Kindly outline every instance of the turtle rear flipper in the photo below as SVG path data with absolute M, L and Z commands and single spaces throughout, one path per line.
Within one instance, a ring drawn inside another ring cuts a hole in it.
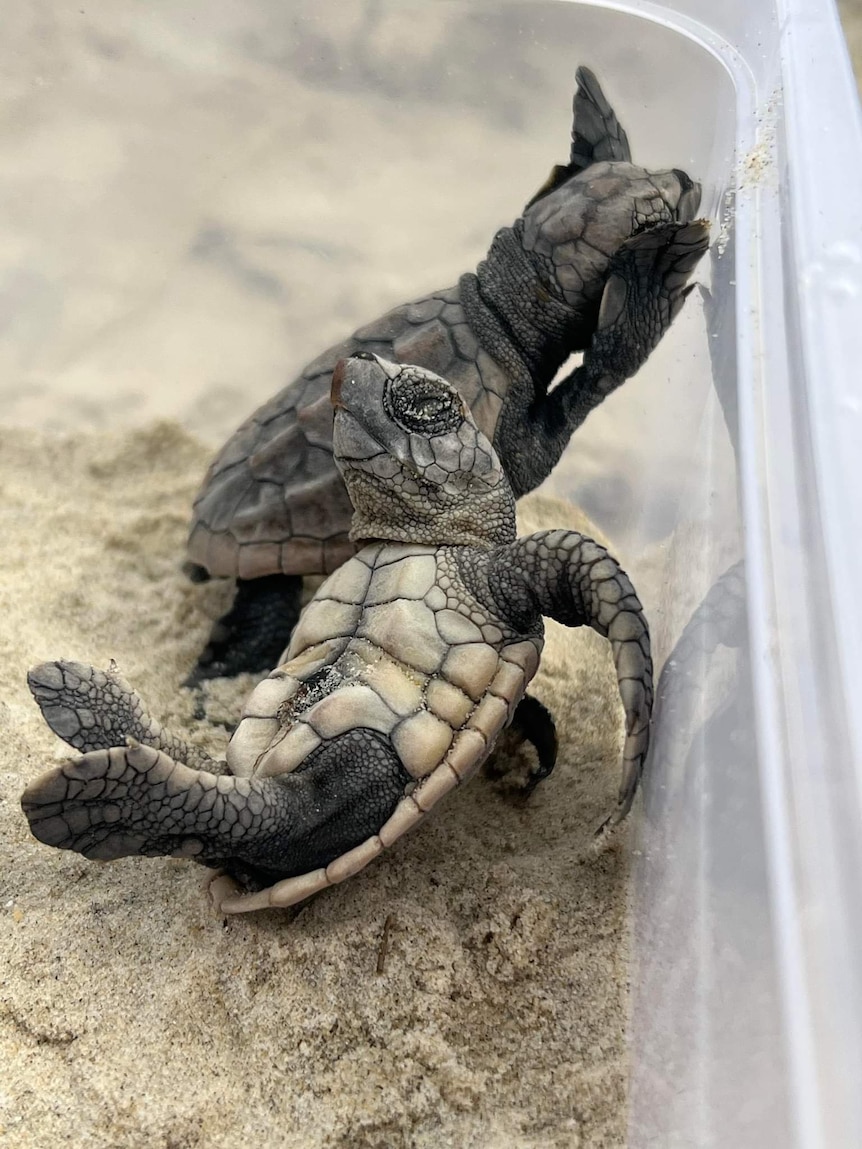
M 186 687 L 196 687 L 206 680 L 218 677 L 232 677 L 240 673 L 258 673 L 277 665 L 290 640 L 290 636 L 299 616 L 302 592 L 302 578 L 278 573 L 250 580 L 239 579 L 233 604 L 228 612 L 215 622 L 207 645 L 193 670 L 184 682 Z
M 301 770 L 278 777 L 241 778 L 191 770 L 157 749 L 138 744 L 94 751 L 59 765 L 31 783 L 20 800 L 34 836 L 45 844 L 74 851 L 91 859 L 110 860 L 133 855 L 188 857 L 208 865 L 244 872 L 250 867 L 272 879 L 320 868 L 374 834 L 394 809 L 411 779 L 388 743 L 375 731 L 359 729 L 322 745 L 305 759 Z
M 131 739 L 162 751 L 190 767 L 220 773 L 225 771 L 224 763 L 214 761 L 206 752 L 164 729 L 149 713 L 141 698 L 121 676 L 113 663 L 106 671 L 76 661 L 58 660 L 37 665 L 28 672 L 28 685 L 48 725 L 55 734 L 81 753 L 115 747 Z
M 577 86 L 573 101 L 573 118 L 569 163 L 564 165 L 555 165 L 545 182 L 525 206 L 525 211 L 538 200 L 593 164 L 604 161 L 631 162 L 631 153 L 626 133 L 620 124 L 597 79 L 590 69 L 580 66 L 576 74 Z

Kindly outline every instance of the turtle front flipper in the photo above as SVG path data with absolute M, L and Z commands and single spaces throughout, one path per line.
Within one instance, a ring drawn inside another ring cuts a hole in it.
M 488 584 L 495 608 L 513 625 L 525 629 L 539 613 L 568 626 L 590 626 L 611 643 L 624 712 L 626 732 L 618 804 L 599 829 L 619 823 L 631 808 L 647 755 L 653 699 L 653 672 L 648 625 L 639 599 L 629 578 L 603 546 L 574 530 L 549 530 L 525 537 L 492 552 L 488 561 Z
M 289 642 L 291 633 L 299 617 L 302 592 L 302 577 L 274 574 L 250 580 L 238 579 L 236 594 L 231 609 L 214 624 L 209 640 L 194 669 L 183 684 L 189 687 L 199 686 L 205 680 L 217 677 L 232 677 L 243 672 L 252 673 L 269 670 L 278 663 Z
M 573 171 L 581 171 L 595 163 L 603 161 L 631 162 L 632 156 L 627 136 L 593 72 L 585 66 L 580 66 L 576 73 L 577 86 L 573 101 L 573 121 L 570 166 Z
M 507 474 L 517 498 L 540 484 L 556 465 L 575 430 L 609 394 L 640 370 L 681 309 L 691 287 L 687 285 L 690 274 L 707 249 L 709 224 L 702 220 L 691 223 L 660 223 L 628 239 L 612 258 L 598 316 L 597 327 L 581 364 L 544 396 L 537 397 L 529 376 L 514 380 L 495 435 L 494 446 L 505 461 Z
M 55 734 L 81 753 L 121 746 L 129 738 L 161 751 L 192 768 L 218 773 L 226 772 L 226 764 L 214 760 L 206 752 L 164 729 L 150 714 L 139 696 L 112 665 L 105 671 L 74 661 L 61 660 L 37 665 L 28 672 L 28 685 L 48 725 Z

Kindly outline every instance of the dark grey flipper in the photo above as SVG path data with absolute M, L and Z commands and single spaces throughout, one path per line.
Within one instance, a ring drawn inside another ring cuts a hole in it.
M 594 163 L 602 161 L 616 161 L 631 162 L 632 157 L 627 135 L 620 124 L 595 75 L 588 67 L 580 66 L 576 73 L 577 86 L 573 101 L 573 121 L 570 165 L 575 172 L 584 170 Z
M 500 778 L 506 775 L 513 766 L 506 753 L 512 748 L 512 742 L 516 746 L 526 741 L 534 746 L 537 756 L 536 766 L 532 768 L 520 792 L 524 796 L 529 796 L 540 782 L 550 775 L 556 763 L 558 744 L 555 723 L 550 712 L 539 699 L 527 693 L 518 704 L 509 727 L 498 743 L 495 753 L 486 764 L 485 773 L 492 778 Z
M 613 557 L 597 543 L 575 531 L 559 530 L 539 532 L 492 551 L 487 564 L 487 586 L 494 608 L 514 627 L 526 634 L 539 614 L 553 618 L 567 626 L 590 626 L 611 642 L 626 723 L 622 781 L 616 808 L 603 825 L 616 824 L 626 816 L 633 802 L 648 749 L 653 693 L 653 675 L 648 626 L 632 583 Z
M 105 672 L 78 662 L 61 660 L 41 664 L 28 671 L 28 685 L 48 725 L 57 736 L 81 753 L 121 746 L 129 738 L 161 751 L 192 768 L 218 773 L 226 771 L 225 763 L 217 762 L 200 748 L 167 731 L 150 714 L 138 695 L 113 666 Z
M 708 222 L 697 222 L 658 224 L 626 241 L 612 259 L 600 307 L 598 325 L 582 364 L 557 384 L 545 397 L 537 396 L 531 376 L 523 371 L 515 378 L 502 412 L 494 444 L 504 462 L 516 498 L 537 486 L 553 469 L 577 427 L 608 395 L 641 368 L 682 307 L 691 287 L 686 285 L 691 272 L 708 247 Z
M 275 778 L 234 778 L 190 769 L 151 747 L 137 745 L 94 751 L 47 772 L 31 784 L 22 795 L 22 807 L 35 837 L 49 846 L 72 850 L 92 859 L 109 860 L 131 855 L 188 857 L 242 876 L 254 873 L 264 881 L 307 872 L 325 865 L 375 833 L 391 814 L 411 780 L 388 742 L 379 733 L 359 728 L 321 746 L 309 756 L 298 771 Z
M 275 574 L 251 580 L 237 580 L 237 592 L 230 610 L 214 624 L 209 641 L 195 668 L 183 684 L 192 688 L 207 679 L 224 676 L 231 677 L 243 672 L 256 673 L 275 667 L 287 646 L 300 612 L 302 589 L 302 577 Z
M 616 161 L 631 162 L 631 153 L 627 136 L 593 72 L 582 65 L 576 72 L 577 85 L 573 101 L 573 120 L 569 163 L 565 165 L 555 165 L 545 183 L 525 206 L 525 210 L 539 199 L 594 163 L 602 161 Z

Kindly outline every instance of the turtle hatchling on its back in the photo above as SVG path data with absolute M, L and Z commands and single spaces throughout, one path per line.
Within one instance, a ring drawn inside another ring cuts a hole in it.
M 545 614 L 571 626 L 591 626 L 611 641 L 626 720 L 623 779 L 612 823 L 622 819 L 631 805 L 647 748 L 652 695 L 652 668 L 647 624 L 631 582 L 604 548 L 573 530 L 547 530 L 516 541 L 514 499 L 499 460 L 456 389 L 432 373 L 363 354 L 338 364 L 332 383 L 335 454 L 354 506 L 353 535 L 362 548 L 325 582 L 303 613 L 283 663 L 253 690 L 227 751 L 226 766 L 206 761 L 147 715 L 139 698 L 118 676 L 74 663 L 46 663 L 30 672 L 30 686 L 51 728 L 83 754 L 36 779 L 24 792 L 22 806 L 38 840 L 97 859 L 149 854 L 188 857 L 222 870 L 253 893 L 218 895 L 225 913 L 290 905 L 361 870 L 479 768 L 508 723 L 537 746 L 536 782 L 553 769 L 557 741 L 549 712 L 525 691 L 539 664 Z
M 517 498 L 541 483 L 554 467 L 573 432 L 606 396 L 641 367 L 673 317 L 668 310 L 645 343 L 631 338 L 612 375 L 600 367 L 605 333 L 600 311 L 610 276 L 637 258 L 667 259 L 667 271 L 684 283 L 706 244 L 676 246 L 674 232 L 664 229 L 665 251 L 657 248 L 648 230 L 658 224 L 684 225 L 693 219 L 700 202 L 700 188 L 680 169 L 652 172 L 632 164 L 627 137 L 591 71 L 578 69 L 569 162 L 557 168 L 512 226 L 498 230 L 485 260 L 455 285 L 393 310 L 324 353 L 242 425 L 214 459 L 195 500 L 188 545 L 192 576 L 238 578 L 233 608 L 218 621 L 190 681 L 270 668 L 284 649 L 299 612 L 303 575 L 329 574 L 356 551 L 349 534 L 351 504 L 332 457 L 332 413 L 328 398 L 330 377 L 338 359 L 365 350 L 395 361 L 417 364 L 449 379 L 466 399 L 479 428 L 493 444 Z M 548 390 L 560 366 L 575 351 L 585 351 L 583 364 Z

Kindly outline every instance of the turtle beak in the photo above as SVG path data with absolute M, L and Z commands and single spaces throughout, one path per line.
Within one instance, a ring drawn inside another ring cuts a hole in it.
M 345 383 L 355 382 L 357 378 L 362 382 L 362 387 L 366 386 L 376 375 L 388 373 L 382 371 L 381 362 L 373 353 L 360 351 L 352 355 L 339 359 L 333 371 L 330 396 L 333 407 L 337 410 L 346 408 L 342 393 Z M 369 375 L 368 368 L 362 368 L 361 363 L 372 363 L 376 369 Z

